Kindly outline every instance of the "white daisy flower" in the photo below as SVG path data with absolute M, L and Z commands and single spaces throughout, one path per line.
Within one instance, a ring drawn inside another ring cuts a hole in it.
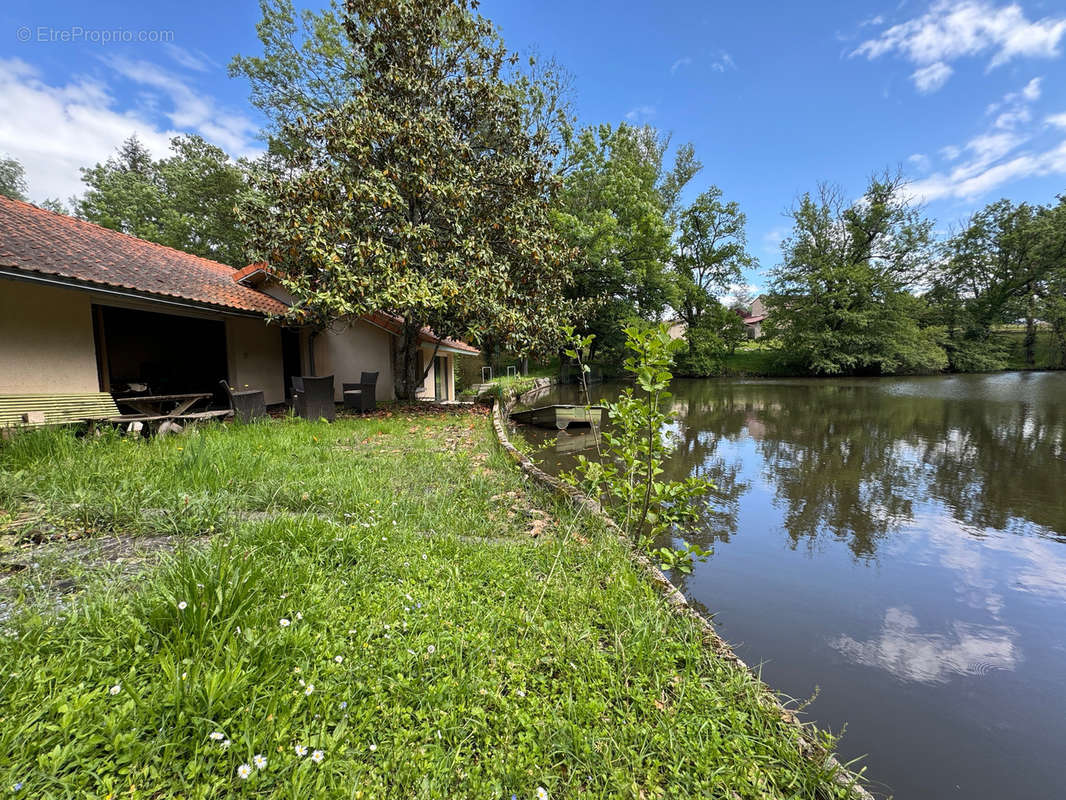
M 427 648 L 427 653 L 432 654 L 434 653 L 436 649 L 435 646 L 431 644 Z
M 253 758 L 253 763 L 257 769 L 263 770 L 266 767 L 268 762 L 266 757 L 260 754 L 256 754 Z
M 295 752 L 299 757 L 303 757 L 307 755 L 308 749 L 307 747 L 301 744 L 297 744 L 294 748 Z
M 288 627 L 291 623 L 289 619 L 285 618 L 281 618 L 279 622 L 280 626 L 284 628 L 284 627 Z
M 304 691 L 305 695 L 308 696 L 312 694 L 314 690 L 314 685 L 312 684 L 308 684 L 310 685 L 307 685 Z
M 376 744 L 371 744 L 369 747 L 370 751 L 375 752 L 378 748 Z
M 338 655 L 334 657 L 334 661 L 338 664 L 340 664 L 343 662 L 344 658 L 342 655 Z
M 179 610 L 184 610 L 187 606 L 187 602 L 183 600 L 179 602 L 177 606 Z
M 247 764 L 242 764 L 237 768 L 237 773 L 240 778 L 244 780 L 248 779 L 252 771 L 251 766 Z
M 209 734 L 209 739 L 216 741 L 220 741 L 225 738 L 224 733 L 216 731 Z
M 118 695 L 121 691 L 121 684 L 114 684 L 109 690 L 110 694 L 114 696 L 114 695 Z
M 548 800 L 548 794 L 547 790 L 543 787 L 537 787 L 536 794 L 537 800 Z
M 324 752 L 321 750 L 315 750 L 311 756 L 311 760 L 316 763 L 321 763 L 324 759 Z
M 232 740 L 226 739 L 220 743 L 223 750 L 227 750 L 231 745 L 231 741 Z
M 303 616 L 301 612 L 297 612 L 296 616 L 296 620 L 298 620 L 299 621 L 303 619 Z

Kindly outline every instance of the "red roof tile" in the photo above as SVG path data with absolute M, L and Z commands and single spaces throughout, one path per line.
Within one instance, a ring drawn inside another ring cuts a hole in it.
M 84 221 L 38 208 L 32 205 L 0 196 L 0 266 L 102 286 L 123 288 L 141 294 L 180 299 L 214 307 L 266 314 L 283 314 L 288 306 L 266 294 L 236 282 L 233 277 L 237 270 L 217 262 L 143 240 Z
M 481 351 L 477 348 L 465 342 L 447 337 L 438 337 L 430 328 L 423 328 L 420 333 L 420 339 L 431 344 L 439 341 L 441 345 L 473 355 L 478 355 Z M 393 334 L 398 335 L 402 332 L 402 319 L 383 312 L 374 312 L 363 316 L 364 318 L 373 324 L 384 329 Z

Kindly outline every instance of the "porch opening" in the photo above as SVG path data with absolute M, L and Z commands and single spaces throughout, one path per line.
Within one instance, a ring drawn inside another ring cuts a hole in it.
M 101 390 L 118 395 L 208 392 L 219 394 L 219 380 L 228 379 L 227 350 L 225 323 L 221 321 L 106 306 L 93 305 L 96 349 Z

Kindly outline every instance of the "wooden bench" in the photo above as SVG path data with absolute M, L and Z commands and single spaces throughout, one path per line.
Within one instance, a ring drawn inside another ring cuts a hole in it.
M 121 416 L 111 394 L 100 392 L 71 394 L 38 394 L 0 395 L 0 428 L 80 423 L 89 417 L 106 417 Z

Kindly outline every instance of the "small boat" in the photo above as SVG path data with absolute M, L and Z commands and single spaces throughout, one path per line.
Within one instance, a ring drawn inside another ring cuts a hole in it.
M 564 430 L 569 426 L 600 426 L 605 406 L 583 406 L 577 405 L 555 404 L 511 413 L 510 418 L 515 421 L 540 427 L 553 428 Z

